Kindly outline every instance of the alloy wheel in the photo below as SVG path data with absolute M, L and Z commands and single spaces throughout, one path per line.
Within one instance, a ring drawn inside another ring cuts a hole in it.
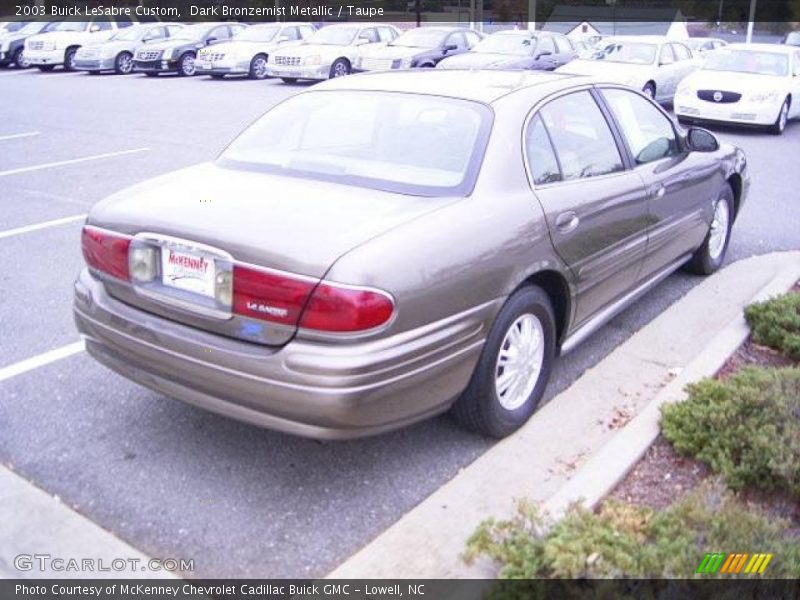
M 267 73 L 267 61 L 262 57 L 258 57 L 254 60 L 253 67 L 253 72 L 254 76 L 258 79 L 262 79 L 266 77 Z
M 719 258 L 724 250 L 728 235 L 730 218 L 729 205 L 725 199 L 720 199 L 716 204 L 710 231 L 708 246 L 708 252 L 710 257 L 715 260 Z
M 517 318 L 507 330 L 499 351 L 495 369 L 495 391 L 500 404 L 505 410 L 513 411 L 524 405 L 536 386 L 543 365 L 545 345 L 543 327 L 540 321 L 534 314 L 526 313 Z

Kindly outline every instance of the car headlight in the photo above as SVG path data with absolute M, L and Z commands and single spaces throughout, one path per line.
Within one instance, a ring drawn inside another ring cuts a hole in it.
M 400 63 L 399 68 L 403 69 L 412 67 L 411 66 L 413 61 L 412 58 L 403 58 L 405 59 L 401 59 Z
M 310 56 L 306 57 L 303 64 L 306 65 L 320 65 L 322 61 L 321 56 L 319 55 L 312 55 L 314 56 Z
M 174 50 L 170 48 L 171 49 L 165 49 L 162 54 L 162 57 L 161 55 L 162 60 L 168 60 L 172 57 Z
M 752 102 L 758 103 L 777 102 L 780 98 L 780 93 L 776 91 L 769 92 L 761 92 L 750 95 L 749 100 Z

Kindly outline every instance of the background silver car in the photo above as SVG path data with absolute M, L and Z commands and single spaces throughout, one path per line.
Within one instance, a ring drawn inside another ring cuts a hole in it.
M 527 421 L 542 397 L 555 356 L 569 350 L 633 300 L 682 264 L 703 275 L 722 265 L 733 222 L 748 192 L 749 178 L 743 153 L 701 129 L 681 130 L 654 101 L 629 88 L 580 77 L 513 71 L 448 71 L 422 70 L 344 77 L 298 94 L 275 106 L 231 144 L 216 161 L 163 176 L 114 195 L 92 208 L 81 238 L 87 265 L 76 283 L 74 313 L 90 354 L 117 372 L 164 394 L 258 425 L 319 438 L 357 437 L 396 428 L 450 409 L 465 426 L 491 436 L 505 436 Z
M 120 30 L 107 41 L 100 41 L 82 46 L 77 50 L 74 62 L 74 69 L 96 73 L 107 71 L 113 71 L 119 74 L 127 74 L 133 72 L 133 58 L 137 49 L 150 42 L 166 40 L 185 26 L 179 23 L 151 23 L 131 26 Z

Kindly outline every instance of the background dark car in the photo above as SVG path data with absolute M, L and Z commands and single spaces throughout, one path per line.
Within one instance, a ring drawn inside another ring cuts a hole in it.
M 195 60 L 199 49 L 215 43 L 230 40 L 235 33 L 247 26 L 243 24 L 237 23 L 208 22 L 210 23 L 199 23 L 185 27 L 166 40 L 158 42 L 151 42 L 136 52 L 134 63 L 135 70 L 143 72 L 149 76 L 155 76 L 160 73 L 175 72 L 182 76 L 192 76 L 196 73 Z
M 460 55 L 446 58 L 437 65 L 438 68 L 452 69 L 489 68 L 540 70 L 553 70 L 573 60 L 577 55 L 577 51 L 570 40 L 564 35 L 545 32 L 535 32 L 524 30 L 508 30 L 494 33 L 483 40 L 468 52 Z
M 435 67 L 442 59 L 467 52 L 483 39 L 483 35 L 473 30 L 462 27 L 419 27 L 405 32 L 385 46 L 366 50 L 356 59 L 353 72 L 391 69 Z
M 24 43 L 27 38 L 34 35 L 52 30 L 59 22 L 45 22 L 31 21 L 23 23 L 15 23 L 15 25 L 22 25 L 13 29 L 13 31 L 6 30 L 0 31 L 0 66 L 9 66 L 13 64 L 18 68 L 24 68 L 28 66 L 23 57 Z

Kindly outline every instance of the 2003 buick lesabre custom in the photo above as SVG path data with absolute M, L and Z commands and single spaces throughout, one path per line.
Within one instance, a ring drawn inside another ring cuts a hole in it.
M 354 437 L 393 429 L 449 409 L 469 428 L 493 436 L 507 435 L 529 419 L 541 398 L 556 354 L 569 350 L 645 290 L 684 264 L 702 275 L 715 271 L 723 262 L 732 226 L 750 186 L 744 154 L 701 129 L 679 130 L 661 108 L 637 91 L 580 77 L 512 71 L 416 71 L 368 74 L 333 80 L 281 102 L 236 139 L 216 160 L 146 182 L 106 199 L 92 209 L 81 237 L 87 267 L 76 282 L 75 317 L 91 355 L 130 379 L 164 394 L 247 422 L 320 439 Z

